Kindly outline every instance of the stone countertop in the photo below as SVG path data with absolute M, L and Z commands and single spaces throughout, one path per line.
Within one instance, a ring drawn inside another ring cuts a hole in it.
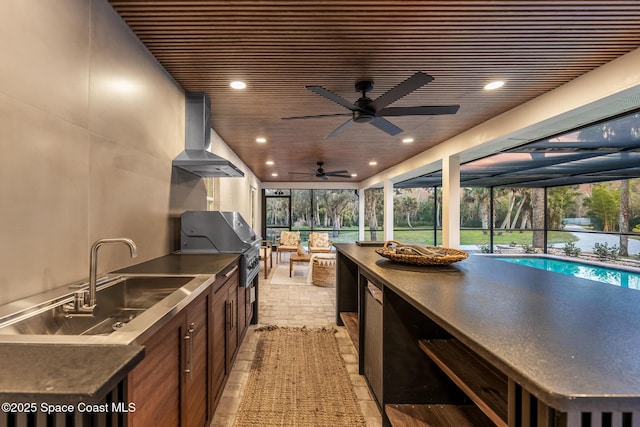
M 77 337 L 68 342 L 29 342 L 29 336 L 16 336 L 12 341 L 0 343 L 0 359 L 2 366 L 0 377 L 0 396 L 3 402 L 33 402 L 74 404 L 80 402 L 97 402 L 105 397 L 144 357 L 144 347 L 134 343 L 125 344 L 101 343 L 99 337 L 88 336 L 85 343 Z M 237 259 L 239 254 L 171 254 L 116 271 L 111 274 L 207 275 L 215 275 Z
M 144 348 L 136 345 L 88 345 L 47 343 L 43 344 L 19 343 L 3 343 L 0 347 L 0 359 L 2 363 L 2 373 L 0 377 L 0 401 L 12 403 L 41 403 L 56 404 L 99 403 L 144 357 Z
M 400 296 L 473 350 L 550 406 L 563 411 L 574 410 L 637 411 L 640 406 L 640 291 L 622 288 L 588 280 L 504 262 L 486 256 L 472 255 L 467 259 L 449 266 L 423 267 L 398 264 L 381 257 L 370 247 L 360 247 L 354 244 L 336 244 L 337 252 L 358 264 L 361 270 Z
M 218 254 L 174 253 L 112 272 L 118 274 L 162 274 L 169 275 L 192 274 L 217 274 L 240 256 L 239 254 Z

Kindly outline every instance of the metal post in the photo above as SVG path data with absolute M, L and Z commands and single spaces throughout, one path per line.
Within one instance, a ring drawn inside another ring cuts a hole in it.
M 544 239 L 544 247 L 543 251 L 546 255 L 548 252 L 548 205 L 548 196 L 547 187 L 544 187 L 544 200 L 543 204 L 544 208 L 544 233 L 543 231 Z
M 437 211 L 437 186 L 433 187 L 434 196 L 434 200 L 433 219 L 433 225 L 434 229 L 433 234 L 433 245 L 437 247 L 437 224 L 438 220 Z
M 490 198 L 489 203 L 490 201 L 489 213 L 490 219 L 489 223 L 489 227 L 490 243 L 489 241 L 490 249 L 490 253 L 494 252 L 493 248 L 494 246 L 494 187 L 489 187 L 490 193 Z

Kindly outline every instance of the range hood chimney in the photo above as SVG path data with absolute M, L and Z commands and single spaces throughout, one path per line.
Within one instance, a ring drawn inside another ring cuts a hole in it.
M 210 152 L 211 120 L 211 113 L 210 100 L 204 92 L 186 92 L 185 97 L 185 119 L 186 129 L 185 136 L 186 148 L 172 162 L 173 166 L 202 177 L 243 177 L 244 173 L 229 161 Z

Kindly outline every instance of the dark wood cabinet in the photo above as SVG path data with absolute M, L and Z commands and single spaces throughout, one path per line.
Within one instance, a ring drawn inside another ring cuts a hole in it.
M 184 325 L 183 346 L 182 405 L 182 426 L 206 426 L 211 415 L 208 400 L 208 379 L 210 346 L 209 342 L 210 336 L 209 332 L 210 298 L 210 292 L 208 291 L 204 294 L 199 296 L 188 308 L 186 314 L 186 321 Z
M 212 306 L 212 352 L 211 389 L 211 407 L 213 412 L 219 401 L 238 349 L 239 339 L 238 310 L 238 294 L 239 276 L 237 263 L 224 270 L 213 285 Z M 246 322 L 243 327 L 246 328 Z
M 248 326 L 247 307 L 249 290 L 239 287 L 239 267 L 236 261 L 225 268 L 210 287 L 198 296 L 184 309 L 143 343 L 145 347 L 145 358 L 132 370 L 127 379 L 127 401 L 136 403 L 136 411 L 128 414 L 128 426 L 172 426 L 199 427 L 208 425 L 218 403 L 238 350 L 239 344 Z
M 128 401 L 136 403 L 136 411 L 128 414 L 129 426 L 184 426 L 195 427 L 207 425 L 211 414 L 208 402 L 208 380 L 210 344 L 209 323 L 210 292 L 207 290 L 199 296 L 180 313 L 145 342 L 145 359 L 128 375 Z
M 181 403 L 180 386 L 182 366 L 181 361 L 181 351 L 183 347 L 183 330 L 187 313 L 181 313 L 173 319 L 144 343 L 145 349 L 145 357 L 129 374 L 127 380 L 128 387 L 127 400 L 136 404 L 136 411 L 128 413 L 128 427 L 164 426 L 171 427 L 180 425 Z

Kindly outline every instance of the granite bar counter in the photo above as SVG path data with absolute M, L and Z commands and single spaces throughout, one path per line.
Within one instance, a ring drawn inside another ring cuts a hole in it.
M 503 413 L 496 424 L 511 425 L 577 425 L 605 413 L 605 426 L 613 418 L 613 425 L 640 425 L 640 292 L 601 283 L 512 264 L 477 255 L 449 266 L 421 267 L 395 263 L 381 257 L 370 247 L 361 247 L 354 244 L 337 244 L 337 320 L 340 324 L 345 318 L 341 313 L 357 313 L 360 357 L 365 346 L 361 341 L 366 319 L 363 301 L 366 283 L 372 282 L 383 291 L 384 329 L 383 333 L 384 383 L 381 405 L 408 403 L 459 403 L 467 399 L 443 381 L 430 360 L 423 362 L 425 353 L 435 361 L 439 343 L 454 342 L 505 380 L 505 408 L 494 412 Z M 423 363 L 425 374 L 414 371 L 407 375 L 405 366 Z M 439 389 L 440 397 L 429 391 L 429 387 Z M 437 360 L 440 369 L 448 370 L 442 360 Z M 421 379 L 431 384 L 417 384 Z M 401 340 L 415 340 L 407 344 Z

